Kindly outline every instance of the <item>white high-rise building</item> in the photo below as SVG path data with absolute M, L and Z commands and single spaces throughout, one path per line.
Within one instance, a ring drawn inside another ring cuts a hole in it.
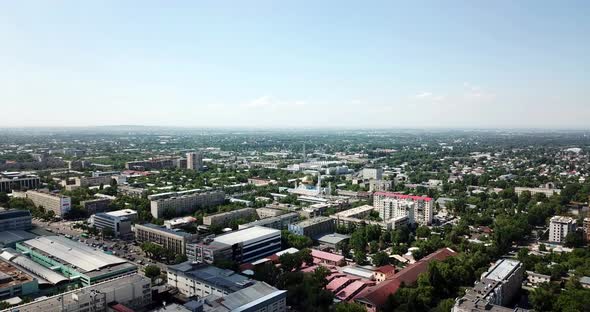
M 374 192 L 374 206 L 383 220 L 389 220 L 395 218 L 406 216 L 410 224 L 429 225 L 432 223 L 433 215 L 433 199 L 429 197 L 414 196 L 388 192 Z
M 203 160 L 202 153 L 198 152 L 190 152 L 186 154 L 187 162 L 187 169 L 194 170 L 198 170 L 202 169 L 203 164 Z
M 576 220 L 570 217 L 560 216 L 555 216 L 550 219 L 549 238 L 549 242 L 563 243 L 565 240 L 565 238 L 568 234 L 576 231 Z

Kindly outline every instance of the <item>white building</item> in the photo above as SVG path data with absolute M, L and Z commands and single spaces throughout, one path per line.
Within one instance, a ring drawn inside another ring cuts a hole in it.
M 382 180 L 383 170 L 382 168 L 364 168 L 362 171 L 362 178 L 368 180 L 372 179 L 377 180 Z
M 561 243 L 565 242 L 565 237 L 570 233 L 576 231 L 576 220 L 570 217 L 560 216 L 555 216 L 550 219 L 549 237 L 549 241 L 552 242 Z
M 30 191 L 25 192 L 24 196 L 18 195 L 29 199 L 33 202 L 36 207 L 42 206 L 46 211 L 53 211 L 57 217 L 63 217 L 66 213 L 70 211 L 71 207 L 71 198 L 69 197 L 51 193 L 47 192 L 28 190 Z
M 203 158 L 202 153 L 198 152 L 190 152 L 186 154 L 187 164 L 187 169 L 194 170 L 200 170 L 203 166 Z
M 432 223 L 433 215 L 433 207 L 434 200 L 428 197 L 416 196 L 387 192 L 374 192 L 374 206 L 383 220 L 387 220 L 402 217 L 408 217 L 408 222 L 412 224 L 416 223 L 420 225 L 429 225 Z
M 92 226 L 96 227 L 98 230 L 102 230 L 106 228 L 110 228 L 116 237 L 123 237 L 132 235 L 131 227 L 131 223 L 137 219 L 137 211 L 129 209 L 124 209 L 115 211 L 103 213 L 98 213 L 91 216 L 89 222 Z

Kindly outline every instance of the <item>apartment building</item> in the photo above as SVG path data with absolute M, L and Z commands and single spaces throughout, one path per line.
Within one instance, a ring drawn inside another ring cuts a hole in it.
M 363 169 L 362 170 L 362 178 L 368 180 L 372 179 L 377 180 L 382 180 L 383 170 L 382 168 L 365 168 Z
M 187 243 L 196 241 L 198 235 L 189 233 L 176 229 L 171 229 L 153 224 L 146 224 L 140 225 L 138 224 L 134 226 L 135 238 L 137 242 L 151 242 L 159 245 L 178 254 L 185 255 Z
M 124 167 L 129 170 L 148 170 L 159 169 L 182 168 L 186 168 L 186 160 L 179 157 L 169 156 L 171 157 L 165 157 L 153 158 L 145 160 L 127 162 Z
M 244 229 L 256 226 L 263 226 L 269 228 L 276 229 L 280 230 L 287 229 L 290 224 L 296 223 L 299 219 L 299 214 L 295 212 L 291 212 L 274 217 L 271 217 L 239 225 L 237 229 Z
M 225 199 L 225 193 L 222 191 L 210 191 L 206 192 L 203 192 L 187 194 L 185 195 L 179 192 L 173 194 L 168 197 L 155 199 L 150 201 L 151 213 L 154 218 L 162 218 L 165 211 L 171 211 L 174 215 L 188 214 L 192 213 L 198 209 L 203 208 L 216 206 L 224 203 Z
M 42 191 L 30 190 L 24 193 L 24 197 L 31 200 L 35 206 L 39 207 L 43 207 L 47 211 L 53 211 L 57 217 L 63 217 L 66 213 L 70 211 L 71 207 L 71 198 L 69 197 Z
M 387 220 L 404 216 L 408 217 L 409 224 L 428 225 L 432 224 L 433 214 L 434 200 L 428 197 L 416 196 L 387 192 L 374 192 L 374 206 L 383 220 Z
M 81 201 L 80 204 L 88 213 L 89 214 L 93 214 L 108 211 L 110 207 L 109 207 L 112 201 L 112 199 L 106 198 L 99 198 L 97 199 L 96 199 Z
M 223 226 L 228 225 L 231 221 L 241 219 L 248 218 L 252 218 L 256 216 L 256 210 L 252 208 L 245 208 L 232 211 L 215 214 L 203 217 L 203 224 L 207 226 Z
M 549 232 L 549 242 L 563 243 L 565 242 L 565 238 L 568 234 L 576 231 L 576 220 L 570 217 L 562 216 L 554 216 L 550 219 Z
M 290 224 L 288 227 L 289 232 L 294 234 L 307 236 L 311 238 L 316 238 L 335 231 L 335 222 L 333 218 L 320 216 L 315 218 L 305 220 L 295 224 Z
M 186 160 L 187 166 L 186 168 L 190 170 L 201 170 L 203 166 L 203 158 L 202 153 L 198 152 L 190 152 L 186 154 Z
M 0 210 L 0 231 L 27 230 L 32 228 L 32 217 L 30 211 L 26 210 Z

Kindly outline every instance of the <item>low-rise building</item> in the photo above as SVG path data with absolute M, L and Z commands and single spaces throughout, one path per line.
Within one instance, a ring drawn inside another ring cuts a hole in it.
M 178 289 L 181 294 L 187 297 L 197 296 L 202 298 L 211 295 L 215 295 L 222 297 L 240 290 L 251 285 L 253 281 L 246 277 L 236 273 L 230 270 L 217 268 L 217 267 L 205 264 L 196 264 L 190 261 L 188 261 L 177 265 L 169 266 L 167 272 L 167 284 Z
M 37 293 L 39 289 L 38 286 L 38 282 L 35 278 L 11 264 L 4 261 L 0 261 L 0 300 L 14 297 L 27 296 Z
M 307 236 L 311 238 L 316 238 L 329 233 L 333 233 L 335 230 L 335 223 L 333 219 L 329 217 L 320 216 L 312 219 L 305 220 L 295 224 L 290 224 L 288 228 L 290 232 L 294 234 Z
M 324 264 L 334 266 L 342 266 L 346 264 L 346 262 L 344 256 L 327 252 L 322 251 L 314 249 L 311 249 L 311 255 L 314 259 L 314 263 L 319 264 Z
M 98 213 L 91 216 L 90 221 L 90 225 L 96 228 L 101 231 L 104 231 L 106 229 L 110 229 L 110 230 L 114 236 L 127 238 L 132 236 L 131 225 L 137 218 L 137 211 L 129 209 L 124 209 L 115 211 L 103 213 Z
M 50 311 L 75 312 L 102 311 L 135 311 L 131 309 L 140 310 L 152 304 L 151 282 L 149 278 L 135 274 L 112 279 L 86 287 L 63 293 L 50 297 L 40 298 L 34 301 L 11 309 L 11 311 L 27 312 Z
M 324 246 L 330 249 L 337 251 L 341 249 L 342 245 L 348 242 L 351 236 L 337 233 L 330 233 L 317 238 L 317 240 L 320 244 L 320 246 Z
M 228 225 L 231 221 L 241 219 L 250 218 L 254 218 L 256 214 L 256 210 L 252 208 L 245 208 L 232 211 L 215 214 L 203 217 L 203 224 L 207 226 L 223 226 Z
M 182 255 L 186 254 L 186 248 L 187 244 L 196 241 L 198 236 L 196 234 L 192 234 L 176 229 L 169 229 L 165 227 L 147 223 L 149 224 L 137 224 L 134 226 L 135 238 L 137 242 L 149 242 L 157 244 L 166 249 Z
M 21 230 L 27 230 L 32 228 L 32 216 L 29 210 L 0 210 L 0 231 Z
M 551 280 L 551 276 L 537 273 L 532 271 L 526 271 L 527 281 L 527 285 L 534 287 L 536 287 L 540 284 L 545 283 L 549 283 Z

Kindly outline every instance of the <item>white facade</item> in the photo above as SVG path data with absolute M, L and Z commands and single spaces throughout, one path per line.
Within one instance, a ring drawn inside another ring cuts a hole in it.
M 194 170 L 199 170 L 202 168 L 203 164 L 203 158 L 201 153 L 197 152 L 190 152 L 186 154 L 187 164 L 187 169 Z
M 570 233 L 576 231 L 576 220 L 570 217 L 559 216 L 555 216 L 550 219 L 550 223 L 549 241 L 552 242 L 561 243 L 565 242 L 565 237 Z
M 433 199 L 426 197 L 405 195 L 396 193 L 382 192 L 376 192 L 374 195 L 374 208 L 378 211 L 381 218 L 386 221 L 393 218 L 407 217 L 410 224 L 429 225 L 432 223 L 433 215 Z

